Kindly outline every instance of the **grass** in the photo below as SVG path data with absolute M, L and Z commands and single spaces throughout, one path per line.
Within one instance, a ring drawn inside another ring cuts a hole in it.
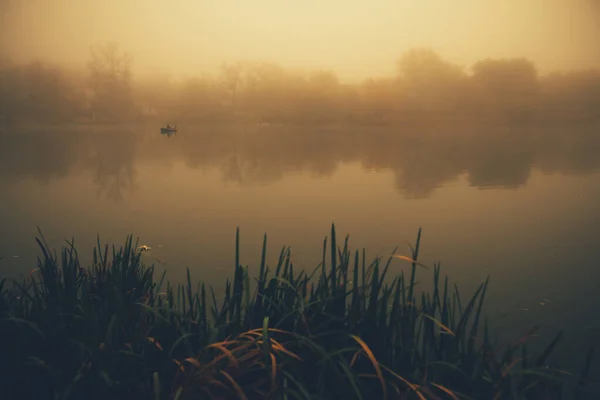
M 173 285 L 155 275 L 153 266 L 145 266 L 130 235 L 121 248 L 96 245 L 91 268 L 82 268 L 73 241 L 63 248 L 59 257 L 40 236 L 37 240 L 41 250 L 37 268 L 21 281 L 0 280 L 0 359 L 2 391 L 11 398 L 24 399 L 297 399 L 525 399 L 598 398 L 597 388 L 587 375 L 594 355 L 591 348 L 581 372 L 571 373 L 547 366 L 550 355 L 560 339 L 560 334 L 538 355 L 529 354 L 526 335 L 519 343 L 501 345 L 492 341 L 481 311 L 488 285 L 487 278 L 469 299 L 462 299 L 458 289 L 440 276 L 440 264 L 433 265 L 433 293 L 416 293 L 417 269 L 428 267 L 418 263 L 421 230 L 409 257 L 393 253 L 388 259 L 376 258 L 367 264 L 365 251 L 350 251 L 347 238 L 339 247 L 333 224 L 330 237 L 324 239 L 322 262 L 312 271 L 295 270 L 288 247 L 282 249 L 274 268 L 267 267 L 265 235 L 258 277 L 252 280 L 239 259 L 239 229 L 236 234 L 236 258 L 232 280 L 227 280 L 223 299 L 219 302 L 212 288 L 201 282 L 194 286 L 188 269 L 186 284 Z M 413 264 L 410 275 L 391 275 L 389 266 L 394 257 Z

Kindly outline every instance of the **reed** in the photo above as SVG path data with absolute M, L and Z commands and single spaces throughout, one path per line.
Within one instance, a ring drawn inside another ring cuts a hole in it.
M 20 281 L 0 280 L 0 317 L 1 385 L 8 398 L 65 399 L 263 399 L 521 399 L 598 398 L 597 385 L 587 375 L 594 355 L 591 348 L 581 372 L 570 373 L 549 367 L 549 356 L 560 340 L 560 334 L 539 354 L 530 354 L 526 336 L 518 343 L 501 346 L 491 339 L 482 310 L 489 278 L 467 299 L 461 298 L 458 288 L 440 275 L 440 264 L 433 265 L 433 292 L 420 294 L 415 290 L 417 270 L 426 266 L 418 262 L 421 230 L 408 257 L 394 253 L 385 259 L 378 257 L 367 264 L 365 250 L 349 250 L 347 236 L 340 246 L 333 225 L 330 236 L 324 240 L 322 261 L 312 272 L 294 269 L 289 248 L 283 248 L 274 266 L 267 265 L 267 236 L 264 237 L 258 277 L 252 280 L 239 258 L 239 228 L 236 234 L 236 253 L 232 279 L 227 279 L 222 300 L 203 282 L 193 285 L 189 270 L 185 284 L 170 284 L 163 275 L 156 277 L 153 266 L 145 265 L 131 235 L 119 249 L 98 243 L 90 267 L 82 269 L 73 241 L 63 247 L 59 258 L 39 234 L 37 241 L 41 250 L 36 269 Z M 392 273 L 389 266 L 395 257 L 412 265 L 410 276 Z

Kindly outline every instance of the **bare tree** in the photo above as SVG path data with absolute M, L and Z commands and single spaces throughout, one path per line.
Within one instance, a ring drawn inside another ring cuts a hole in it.
M 91 48 L 91 58 L 88 64 L 88 68 L 90 72 L 90 85 L 93 92 L 92 113 L 94 120 L 98 113 L 102 114 L 102 117 L 112 119 L 120 119 L 127 115 L 132 109 L 131 76 L 131 64 L 132 60 L 129 54 L 120 51 L 117 43 L 111 42 L 103 46 L 95 46 Z
M 232 64 L 222 64 L 221 69 L 221 76 L 223 80 L 224 85 L 229 94 L 232 108 L 236 107 L 237 94 L 243 82 L 244 66 L 241 62 L 237 62 Z

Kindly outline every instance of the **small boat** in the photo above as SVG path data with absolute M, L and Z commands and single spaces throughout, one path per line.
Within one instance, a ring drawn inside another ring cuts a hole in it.
M 167 124 L 166 127 L 161 127 L 161 133 L 176 133 L 177 131 L 177 126 L 175 125 L 171 126 Z

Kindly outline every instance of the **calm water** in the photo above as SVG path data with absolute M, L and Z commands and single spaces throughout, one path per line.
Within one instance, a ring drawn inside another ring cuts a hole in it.
M 14 275 L 33 269 L 37 250 L 34 239 L 38 225 L 51 245 L 59 246 L 74 235 L 79 251 L 88 258 L 97 233 L 104 242 L 121 243 L 129 232 L 153 248 L 146 258 L 167 269 L 170 279 L 181 280 L 188 265 L 194 277 L 221 287 L 233 267 L 235 228 L 241 227 L 242 263 L 257 267 L 263 233 L 268 233 L 270 260 L 273 264 L 282 245 L 291 245 L 293 261 L 300 267 L 314 267 L 319 261 L 323 238 L 334 221 L 340 235 L 350 234 L 351 247 L 366 247 L 370 256 L 387 255 L 399 244 L 401 254 L 409 254 L 405 241 L 413 242 L 419 225 L 423 227 L 422 262 L 442 261 L 442 271 L 461 287 L 464 296 L 490 273 L 491 279 L 488 313 L 498 331 L 513 335 L 538 322 L 545 328 L 539 340 L 549 339 L 552 330 L 570 328 L 568 344 L 587 343 L 600 332 L 600 143 L 599 127 L 527 129 L 492 128 L 467 132 L 429 131 L 402 132 L 383 128 L 312 129 L 273 127 L 203 127 L 184 127 L 176 136 L 166 137 L 147 127 L 27 130 L 0 134 L 0 251 L 2 275 Z M 431 271 L 421 271 L 421 287 L 427 289 Z M 408 267 L 400 260 L 393 265 L 398 270 Z

